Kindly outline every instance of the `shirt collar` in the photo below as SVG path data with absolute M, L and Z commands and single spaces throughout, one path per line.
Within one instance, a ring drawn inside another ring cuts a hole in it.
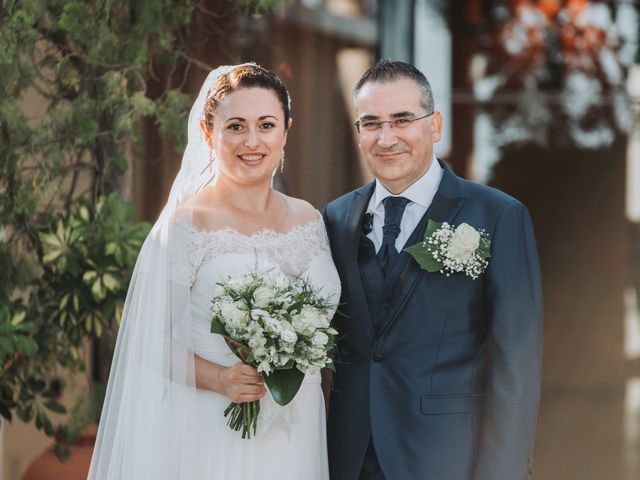
M 427 209 L 439 185 L 442 175 L 442 168 L 434 154 L 433 156 L 431 166 L 422 176 L 405 190 L 396 196 L 401 196 Z M 377 210 L 385 198 L 394 195 L 385 188 L 377 178 L 374 193 L 374 205 Z

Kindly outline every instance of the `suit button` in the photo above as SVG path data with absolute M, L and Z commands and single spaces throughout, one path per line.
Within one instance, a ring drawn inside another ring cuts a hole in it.
M 373 355 L 373 361 L 376 362 L 381 362 L 384 358 L 383 354 L 377 353 Z

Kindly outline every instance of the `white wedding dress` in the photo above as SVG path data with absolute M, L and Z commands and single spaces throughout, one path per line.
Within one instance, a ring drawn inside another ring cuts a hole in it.
M 191 412 L 190 444 L 196 445 L 200 452 L 190 452 L 194 477 L 189 479 L 259 480 L 325 480 L 329 478 L 327 460 L 324 401 L 319 373 L 307 376 L 293 401 L 285 407 L 277 405 L 268 393 L 262 400 L 256 437 L 242 439 L 240 433 L 230 429 L 222 413 L 231 401 L 223 395 L 205 390 L 196 390 L 195 412 Z M 179 252 L 174 255 L 175 268 L 186 268 L 190 285 L 191 343 L 195 354 L 209 361 L 228 366 L 239 361 L 229 349 L 221 336 L 210 333 L 210 305 L 216 283 L 247 273 L 278 269 L 286 274 L 305 277 L 337 304 L 340 294 L 340 281 L 331 257 L 327 236 L 322 217 L 318 218 L 284 233 L 263 230 L 251 235 L 243 235 L 234 230 L 204 231 L 178 221 L 173 227 L 181 230 L 179 248 L 184 248 L 188 253 L 187 265 L 179 263 L 186 257 Z
M 337 304 L 340 294 L 339 278 L 331 257 L 326 231 L 321 216 L 282 234 L 268 229 L 248 236 L 229 229 L 203 232 L 192 224 L 194 211 L 187 201 L 215 180 L 216 161 L 200 128 L 208 92 L 221 76 L 232 71 L 236 66 L 222 66 L 209 73 L 191 109 L 188 126 L 188 143 L 166 204 L 140 251 L 125 302 L 88 480 L 328 480 L 324 405 L 319 374 L 307 376 L 293 401 L 285 407 L 277 406 L 268 393 L 262 400 L 256 437 L 242 440 L 241 433 L 228 428 L 223 413 L 230 401 L 222 395 L 196 388 L 194 354 L 218 364 L 230 365 L 238 361 L 220 336 L 210 333 L 210 305 L 216 284 L 232 276 L 277 268 L 286 274 L 305 277 Z

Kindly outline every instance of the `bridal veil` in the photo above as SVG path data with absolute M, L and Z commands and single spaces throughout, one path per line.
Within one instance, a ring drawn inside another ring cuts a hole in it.
M 198 437 L 190 434 L 191 426 L 198 423 L 193 406 L 196 394 L 189 297 L 189 250 L 184 248 L 183 229 L 173 228 L 176 212 L 182 203 L 212 181 L 214 173 L 209 168 L 209 148 L 200 129 L 207 93 L 220 76 L 231 71 L 235 66 L 223 66 L 214 70 L 208 75 L 190 112 L 188 126 L 188 142 L 179 171 L 171 189 L 168 201 L 140 251 L 129 288 L 119 331 L 97 438 L 88 478 L 99 480 L 124 479 L 185 479 L 198 478 L 193 469 L 198 460 L 189 457 L 200 449 L 194 447 Z M 190 213 L 181 206 L 180 221 L 190 223 Z

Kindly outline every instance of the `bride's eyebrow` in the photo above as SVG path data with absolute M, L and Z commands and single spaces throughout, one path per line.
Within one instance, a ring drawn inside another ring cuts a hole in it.
M 225 122 L 233 121 L 237 121 L 246 122 L 246 119 L 242 117 L 231 117 L 227 119 L 226 118 Z M 270 115 L 263 115 L 258 118 L 259 122 L 260 121 L 270 118 L 275 120 L 279 120 L 276 116 Z

